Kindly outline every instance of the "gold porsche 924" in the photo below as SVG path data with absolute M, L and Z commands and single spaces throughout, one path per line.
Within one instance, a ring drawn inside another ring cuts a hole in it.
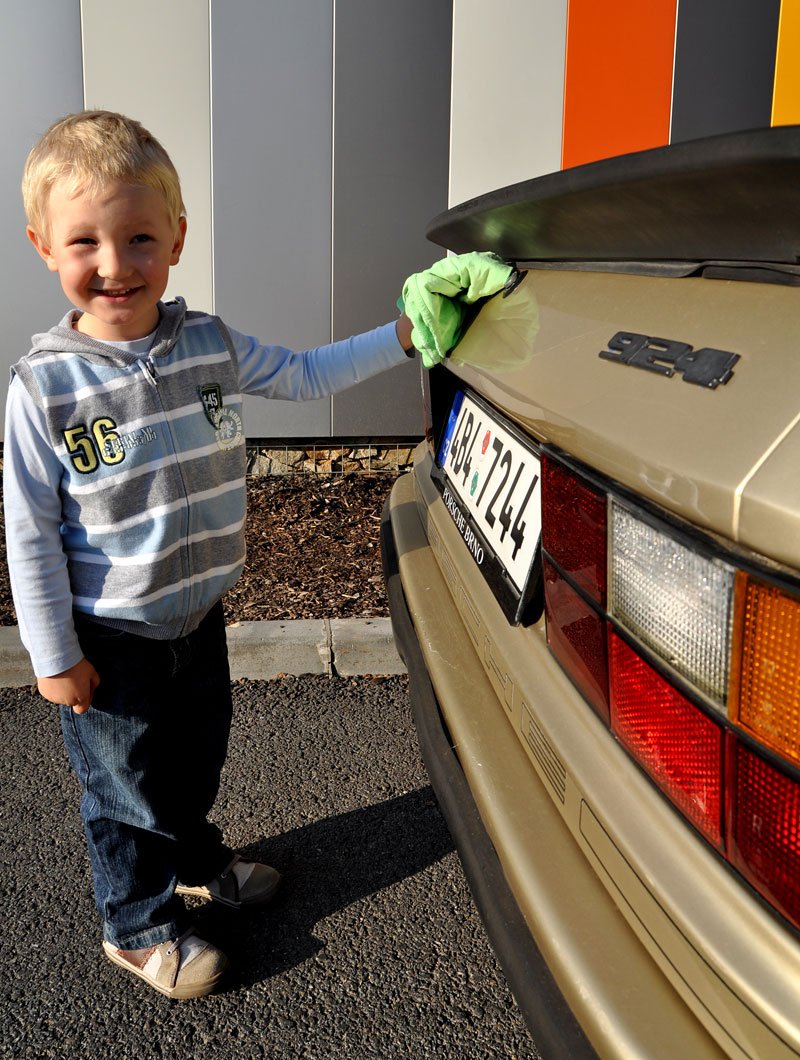
M 408 668 L 415 720 L 426 765 L 495 949 L 543 1056 L 777 1060 L 800 1052 L 800 126 L 718 137 L 593 163 L 505 188 L 454 208 L 431 222 L 429 238 L 452 251 L 493 250 L 518 269 L 514 290 L 487 300 L 449 359 L 425 376 L 426 433 L 411 473 L 397 481 L 383 517 L 384 564 L 395 636 Z

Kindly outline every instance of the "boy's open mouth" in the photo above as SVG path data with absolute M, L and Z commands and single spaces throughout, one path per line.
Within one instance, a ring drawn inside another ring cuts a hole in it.
M 94 293 L 99 296 L 112 299 L 121 299 L 130 296 L 140 289 L 135 287 L 134 288 L 130 288 L 115 290 L 111 290 L 97 289 Z

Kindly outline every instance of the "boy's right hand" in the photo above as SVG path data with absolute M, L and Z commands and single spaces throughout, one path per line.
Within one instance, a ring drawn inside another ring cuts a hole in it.
M 61 673 L 47 677 L 38 677 L 37 684 L 39 692 L 46 700 L 56 704 L 70 706 L 76 714 L 82 714 L 89 710 L 94 692 L 101 680 L 95 669 L 87 659 L 83 658 L 77 664 Z

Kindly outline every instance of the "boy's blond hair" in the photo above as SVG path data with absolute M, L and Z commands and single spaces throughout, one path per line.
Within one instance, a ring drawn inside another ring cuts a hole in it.
M 30 227 L 39 235 L 49 236 L 48 205 L 51 190 L 56 182 L 63 182 L 73 194 L 83 193 L 96 194 L 113 182 L 152 187 L 164 195 L 171 221 L 175 226 L 185 211 L 177 172 L 164 147 L 138 121 L 111 111 L 88 110 L 66 116 L 53 124 L 43 135 L 28 156 L 23 175 L 22 188 L 24 205 Z

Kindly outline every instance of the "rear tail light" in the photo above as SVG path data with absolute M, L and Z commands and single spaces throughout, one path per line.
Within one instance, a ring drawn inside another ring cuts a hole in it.
M 718 560 L 707 559 L 680 543 L 671 535 L 653 527 L 613 501 L 611 507 L 611 563 L 609 612 L 675 669 L 723 707 L 727 692 L 734 569 Z
M 589 478 L 548 451 L 543 457 L 542 531 L 547 639 L 550 650 L 587 701 L 610 728 L 624 748 L 685 817 L 765 899 L 800 929 L 800 592 L 788 592 L 761 563 L 762 578 L 745 571 L 712 540 L 689 528 L 676 531 L 675 524 L 597 487 L 598 476 Z
M 581 693 L 604 719 L 608 720 L 608 677 L 605 621 L 566 581 L 551 562 L 544 560 L 544 571 L 548 645 Z
M 800 599 L 742 573 L 737 586 L 737 612 L 740 643 L 732 688 L 730 715 L 741 727 L 756 736 L 762 743 L 795 762 L 800 761 Z
M 729 781 L 731 808 L 729 834 L 729 856 L 731 861 L 762 895 L 796 925 L 800 925 L 800 785 L 742 743 L 730 737 L 733 744 L 731 777 Z
M 607 504 L 605 494 L 593 488 L 571 471 L 551 460 L 545 459 L 542 464 L 543 547 L 580 588 L 584 590 L 595 602 L 604 608 L 606 595 L 606 512 Z
M 721 727 L 696 708 L 649 665 L 616 634 L 610 632 L 610 669 L 611 725 L 617 736 L 658 785 L 689 819 L 715 846 L 720 847 L 722 840 L 722 775 L 723 735 Z

